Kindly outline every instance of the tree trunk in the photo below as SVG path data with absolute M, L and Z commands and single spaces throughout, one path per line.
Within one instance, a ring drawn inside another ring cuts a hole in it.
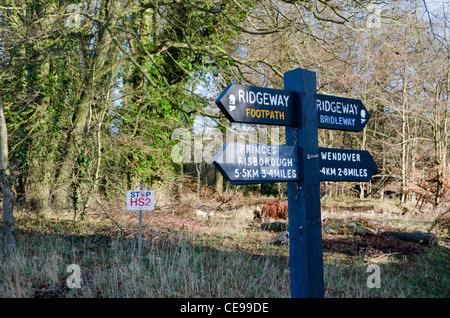
M 71 132 L 69 133 L 65 147 L 65 151 L 62 155 L 62 161 L 57 174 L 55 184 L 53 191 L 53 203 L 56 209 L 62 209 L 68 205 L 69 189 L 71 183 L 71 177 L 76 157 L 77 148 L 80 147 L 84 129 L 86 124 L 89 106 L 88 105 L 89 101 L 88 94 L 84 91 L 82 95 L 75 114 L 74 126 Z
M 401 116 L 402 129 L 401 138 L 402 149 L 401 162 L 402 169 L 401 167 L 401 205 L 403 206 L 404 205 L 406 201 L 407 183 L 407 140 L 406 131 L 407 119 L 405 107 L 406 102 L 403 98 Z
M 15 250 L 14 224 L 13 215 L 13 202 L 11 186 L 11 177 L 8 165 L 8 151 L 7 132 L 6 121 L 4 115 L 3 106 L 0 94 L 0 149 L 1 153 L 0 158 L 1 180 L 3 203 L 3 221 L 5 241 L 5 251 L 8 253 Z
M 54 162 L 50 160 L 43 161 L 41 157 L 30 159 L 30 165 L 29 163 L 28 173 L 26 181 L 26 201 L 31 209 L 37 212 L 44 211 L 50 207 L 50 200 L 51 194 L 50 190 L 52 177 L 52 169 L 54 166 Z
M 447 165 L 446 161 L 448 145 L 448 140 L 449 134 L 447 125 L 448 121 L 448 117 L 450 84 L 450 72 L 447 72 L 447 79 L 445 84 L 436 86 L 435 101 L 435 109 L 433 127 L 434 146 L 436 170 L 435 180 L 436 184 L 436 189 L 434 201 L 434 206 L 436 207 L 441 203 L 440 200 L 441 196 L 445 191 L 445 182 L 447 171 Z M 447 65 L 450 66 L 450 56 L 447 60 Z M 440 109 L 441 103 L 443 107 Z
M 364 199 L 365 195 L 365 183 L 360 182 L 359 185 L 359 197 L 361 200 Z M 367 134 L 366 135 L 367 130 L 364 129 L 362 135 L 362 139 L 361 150 L 366 150 L 366 146 Z
M 426 233 L 417 231 L 415 232 L 384 232 L 383 234 L 387 236 L 392 236 L 402 240 L 408 241 L 419 242 L 419 243 L 433 246 L 438 244 L 438 240 L 436 236 L 430 233 Z
M 224 180 L 222 175 L 217 168 L 216 170 L 215 168 L 215 189 L 217 193 L 217 194 L 221 195 L 223 192 L 223 184 Z
M 95 50 L 95 55 L 91 65 L 91 70 L 84 79 L 85 85 L 75 109 L 73 128 L 68 135 L 65 147 L 56 176 L 53 191 L 53 203 L 56 208 L 63 208 L 67 206 L 68 202 L 70 185 L 72 184 L 72 173 L 77 157 L 77 151 L 81 144 L 88 119 L 90 105 L 93 101 L 93 96 L 95 93 L 91 88 L 106 84 L 102 80 L 102 75 L 104 71 L 113 61 L 108 61 L 108 53 L 112 46 L 112 38 L 106 25 L 98 40 L 99 45 Z M 115 14 L 118 5 L 112 2 L 108 17 L 109 18 L 108 27 L 113 28 L 116 22 L 117 18 Z
M 197 208 L 201 207 L 200 206 L 200 194 L 201 176 L 201 163 L 195 163 L 197 174 Z
M 216 192 L 220 195 L 223 193 L 224 181 L 222 174 L 221 174 L 217 168 L 215 168 L 215 188 Z M 224 143 L 226 142 L 225 138 L 226 134 L 227 120 L 225 116 L 221 115 L 220 120 L 221 125 L 218 127 L 222 135 L 223 144 Z

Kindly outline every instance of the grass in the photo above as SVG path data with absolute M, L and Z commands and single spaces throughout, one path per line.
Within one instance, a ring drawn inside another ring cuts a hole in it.
M 385 258 L 384 262 L 378 263 L 377 259 L 363 261 L 336 257 L 335 255 L 326 255 L 327 261 L 325 261 L 326 293 L 326 297 L 377 298 L 450 298 L 450 269 L 448 264 L 449 256 L 448 247 L 438 246 L 430 249 L 422 255 L 417 255 L 405 257 L 394 256 Z M 370 263 L 379 265 L 380 273 L 380 288 L 369 288 L 367 284 L 370 275 L 373 271 L 367 273 L 367 267 Z
M 0 294 L 4 297 L 62 296 L 67 297 L 278 297 L 287 296 L 288 276 L 282 272 L 287 260 L 274 257 L 259 256 L 237 251 L 232 252 L 213 249 L 191 241 L 182 235 L 159 242 L 144 241 L 142 257 L 135 257 L 136 249 L 134 240 L 123 239 L 63 237 L 59 236 L 40 235 L 33 238 L 18 241 L 18 253 L 11 257 L 2 256 L 0 275 Z M 65 278 L 70 275 L 64 271 L 71 264 L 79 264 L 84 282 L 79 290 L 66 288 Z M 277 280 L 278 284 L 266 284 Z
M 191 213 L 179 215 L 162 211 L 144 215 L 144 225 L 142 255 L 138 258 L 136 242 L 137 217 L 120 211 L 114 212 L 108 210 L 108 218 L 96 213 L 88 214 L 84 220 L 73 222 L 70 215 L 48 212 L 37 216 L 23 211 L 15 214 L 17 250 L 14 255 L 5 255 L 3 251 L 3 238 L 0 236 L 0 297 L 63 297 L 90 298 L 109 297 L 122 298 L 135 297 L 216 297 L 229 298 L 252 297 L 285 298 L 290 297 L 289 260 L 289 248 L 267 244 L 274 235 L 251 226 L 252 214 L 246 209 L 235 209 L 208 219 L 197 218 Z M 417 252 L 393 253 L 374 249 L 375 245 L 367 247 L 355 246 L 355 238 L 350 235 L 324 235 L 324 263 L 325 297 L 334 298 L 407 297 L 450 298 L 450 246 L 445 240 L 435 247 L 418 248 Z M 82 284 L 80 289 L 68 289 L 66 279 L 73 273 L 66 270 L 70 264 L 80 265 Z M 368 288 L 367 283 L 369 275 L 366 268 L 370 264 L 378 264 L 380 271 L 380 288 Z M 334 249 L 327 248 L 333 244 Z

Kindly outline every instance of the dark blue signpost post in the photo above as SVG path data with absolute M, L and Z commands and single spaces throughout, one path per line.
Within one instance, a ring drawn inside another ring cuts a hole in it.
M 298 146 L 302 150 L 299 154 L 300 168 L 300 180 L 296 182 L 288 182 L 289 235 L 291 291 L 292 298 L 322 298 L 324 294 L 322 243 L 319 171 L 318 138 L 318 121 L 316 101 L 316 73 L 301 69 L 296 69 L 284 74 L 284 89 L 297 92 L 297 111 L 296 118 L 298 123 L 296 127 L 286 127 L 286 144 Z
M 288 186 L 289 233 L 291 294 L 292 298 L 324 298 L 324 289 L 320 189 L 320 181 L 353 181 L 360 182 L 369 181 L 377 168 L 375 162 L 367 151 L 344 149 L 318 148 L 318 128 L 358 131 L 363 130 L 370 116 L 360 100 L 316 94 L 316 73 L 302 69 L 296 69 L 284 74 L 284 90 L 271 89 L 230 84 L 215 102 L 230 121 L 243 123 L 279 125 L 286 126 L 286 145 L 275 145 L 232 143 L 226 143 L 214 159 L 213 163 L 226 179 L 235 185 L 274 182 L 287 182 Z

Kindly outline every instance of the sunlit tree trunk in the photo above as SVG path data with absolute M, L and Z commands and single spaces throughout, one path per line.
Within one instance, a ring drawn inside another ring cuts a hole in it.
M 440 198 L 445 189 L 445 181 L 447 170 L 447 164 L 446 160 L 448 145 L 449 134 L 448 129 L 448 125 L 449 116 L 448 118 L 449 101 L 448 97 L 449 91 L 448 86 L 450 83 L 450 71 L 447 77 L 447 83 L 436 89 L 434 118 L 433 123 L 433 133 L 436 173 L 435 179 L 436 185 L 436 191 L 434 201 L 434 205 L 437 206 L 440 204 Z
M 0 146 L 1 154 L 0 158 L 1 180 L 3 203 L 3 220 L 5 243 L 5 248 L 6 252 L 11 252 L 15 250 L 14 224 L 13 217 L 13 207 L 12 188 L 11 190 L 12 183 L 11 176 L 8 164 L 8 149 L 7 132 L 6 119 L 5 121 L 3 106 L 0 94 Z
M 221 174 L 217 168 L 215 170 L 215 188 L 216 192 L 220 195 L 223 193 L 224 181 L 222 174 Z M 223 142 L 225 142 L 226 130 L 227 120 L 225 116 L 221 116 L 220 121 L 221 125 L 219 125 L 219 129 L 222 134 L 223 140 Z

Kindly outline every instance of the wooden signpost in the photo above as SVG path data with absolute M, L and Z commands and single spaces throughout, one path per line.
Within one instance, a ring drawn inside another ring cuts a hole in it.
M 300 111 L 297 112 L 297 121 L 301 124 L 296 127 L 286 127 L 286 144 L 298 146 L 302 149 L 300 160 L 302 164 L 300 168 L 301 182 L 288 182 L 288 210 L 289 234 L 291 287 L 291 297 L 296 298 L 322 298 L 324 294 L 322 244 L 319 167 L 318 152 L 318 121 L 316 103 L 316 77 L 314 72 L 301 69 L 297 69 L 284 74 L 284 85 L 285 89 L 293 90 L 297 92 Z
M 370 116 L 360 100 L 316 94 L 316 73 L 302 69 L 296 69 L 284 74 L 284 90 L 278 90 L 230 84 L 215 102 L 231 122 L 279 125 L 286 126 L 286 145 L 278 145 L 226 143 L 213 160 L 214 164 L 224 177 L 234 185 L 274 182 L 287 182 L 288 187 L 289 233 L 291 292 L 292 298 L 322 298 L 324 294 L 322 240 L 320 196 L 320 181 L 351 181 L 360 182 L 369 181 L 377 167 L 368 151 L 325 148 L 318 148 L 318 128 L 360 131 L 365 127 Z

